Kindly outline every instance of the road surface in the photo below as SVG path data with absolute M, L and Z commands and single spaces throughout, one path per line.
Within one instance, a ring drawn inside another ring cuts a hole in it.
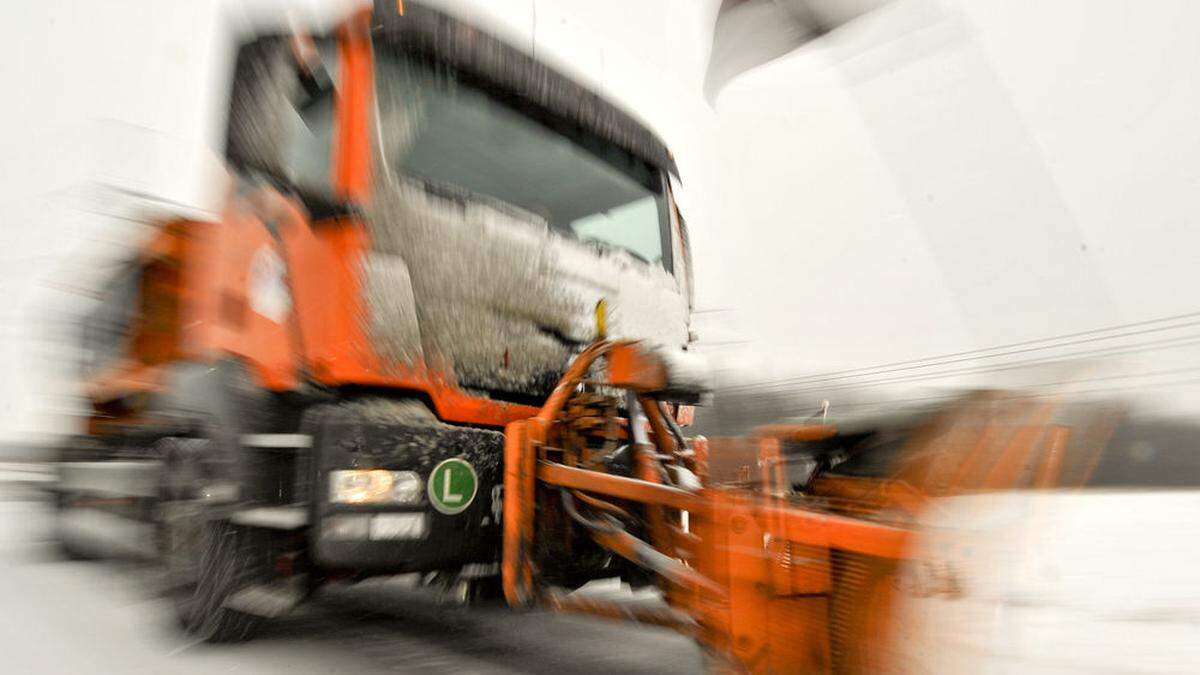
M 51 511 L 35 489 L 16 481 L 27 475 L 20 467 L 0 471 L 0 645 L 0 673 L 136 673 L 149 675 L 239 673 L 300 675 L 342 673 L 692 673 L 701 669 L 701 655 L 690 641 L 668 631 L 655 628 L 539 613 L 516 613 L 499 607 L 469 608 L 442 605 L 429 596 L 389 584 L 366 584 L 326 591 L 291 616 L 273 621 L 258 639 L 239 645 L 196 644 L 174 629 L 168 602 L 155 592 L 157 573 L 151 565 L 127 561 L 69 561 L 58 554 L 53 542 Z

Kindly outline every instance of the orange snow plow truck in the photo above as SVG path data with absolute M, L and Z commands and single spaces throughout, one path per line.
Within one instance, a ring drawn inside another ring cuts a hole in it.
M 925 495 L 966 488 L 971 479 L 911 470 L 906 480 L 832 470 L 860 448 L 879 446 L 879 434 L 841 434 L 824 425 L 762 427 L 752 438 L 708 442 L 681 429 L 709 389 L 706 371 L 688 351 L 691 290 L 688 236 L 671 194 L 677 167 L 663 143 L 640 122 L 587 88 L 491 35 L 428 7 L 391 1 L 353 16 L 327 34 L 262 35 L 240 47 L 232 82 L 226 157 L 233 181 L 218 221 L 164 221 L 83 322 L 85 388 L 92 408 L 83 434 L 64 447 L 56 491 L 62 516 L 88 511 L 140 522 L 150 530 L 185 629 L 210 642 L 244 639 L 264 620 L 287 611 L 323 581 L 419 571 L 476 597 L 503 597 L 514 607 L 580 612 L 669 626 L 694 637 L 718 667 L 765 672 L 869 671 L 884 648 L 896 563 L 907 555 L 910 527 Z M 1038 480 L 1053 481 L 1059 471 L 1054 434 L 1024 432 L 955 442 L 973 448 L 979 478 L 1014 483 L 1034 456 Z M 572 592 L 590 580 L 615 577 L 662 592 L 655 602 L 603 600 Z M 1024 430 L 1045 427 L 1047 415 L 1020 406 L 1004 423 Z M 923 448 L 930 435 L 915 433 L 904 447 Z M 64 531 L 64 548 L 82 552 Z

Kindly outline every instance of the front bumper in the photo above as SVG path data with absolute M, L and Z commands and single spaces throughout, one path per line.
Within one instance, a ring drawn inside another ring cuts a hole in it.
M 411 572 L 452 568 L 471 563 L 491 563 L 498 560 L 501 532 L 499 520 L 502 511 L 499 491 L 503 478 L 503 434 L 495 431 L 451 426 L 421 420 L 392 422 L 359 414 L 336 405 L 322 412 L 314 425 L 310 483 L 312 511 L 310 542 L 313 560 L 320 567 L 378 572 Z M 460 459 L 473 469 L 476 485 L 465 506 L 455 513 L 443 513 L 433 504 L 426 488 L 417 505 L 331 503 L 329 492 L 329 472 L 346 469 L 385 469 L 395 471 L 415 471 L 426 485 L 435 468 L 452 458 Z

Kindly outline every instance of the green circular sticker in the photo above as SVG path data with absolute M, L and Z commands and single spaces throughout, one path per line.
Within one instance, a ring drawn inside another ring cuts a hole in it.
M 462 512 L 472 503 L 477 491 L 477 476 L 472 466 L 465 460 L 458 458 L 450 458 L 439 463 L 430 474 L 427 487 L 427 493 L 434 508 L 443 514 L 454 515 Z

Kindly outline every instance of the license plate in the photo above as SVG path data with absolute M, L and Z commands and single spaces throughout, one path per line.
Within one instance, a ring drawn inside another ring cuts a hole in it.
M 402 513 L 400 514 L 380 514 L 372 516 L 369 528 L 369 539 L 374 540 L 413 539 L 423 538 L 426 534 L 427 522 L 425 513 Z

